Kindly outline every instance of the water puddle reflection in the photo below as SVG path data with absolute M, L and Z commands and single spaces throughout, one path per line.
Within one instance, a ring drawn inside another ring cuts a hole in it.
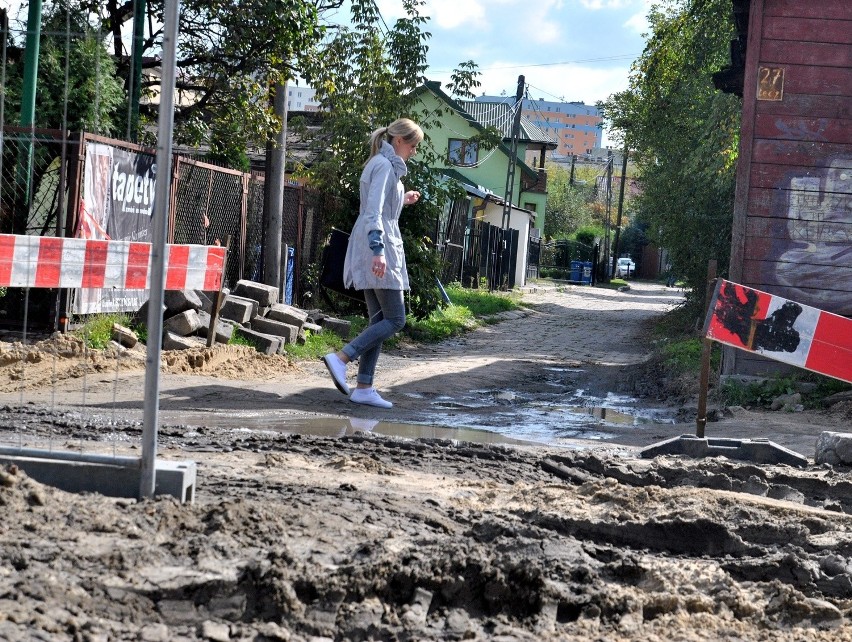
M 598 441 L 611 439 L 631 428 L 654 424 L 675 424 L 675 411 L 641 408 L 636 399 L 612 394 L 602 398 L 589 395 L 583 390 L 527 394 L 511 390 L 485 390 L 479 389 L 455 397 L 442 396 L 426 399 L 418 395 L 409 395 L 423 403 L 423 423 L 397 423 L 374 418 L 305 415 L 284 411 L 214 411 L 182 412 L 170 420 L 167 413 L 161 412 L 162 422 L 199 427 L 206 426 L 238 432 L 266 431 L 327 436 L 353 435 L 360 431 L 402 438 L 430 438 L 493 444 L 519 444 L 576 445 L 576 441 Z

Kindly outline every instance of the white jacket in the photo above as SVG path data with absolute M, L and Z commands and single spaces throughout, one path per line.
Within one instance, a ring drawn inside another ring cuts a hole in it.
M 404 189 L 400 178 L 407 173 L 406 163 L 394 151 L 390 144 L 383 140 L 380 151 L 367 162 L 360 178 L 360 200 L 359 215 L 355 223 L 349 241 L 344 266 L 344 285 L 360 290 L 375 289 L 409 290 L 409 283 L 401 233 L 398 222 L 403 205 Z M 369 245 L 368 233 L 372 230 L 380 230 L 387 267 L 383 277 L 379 278 L 372 271 L 373 252 Z

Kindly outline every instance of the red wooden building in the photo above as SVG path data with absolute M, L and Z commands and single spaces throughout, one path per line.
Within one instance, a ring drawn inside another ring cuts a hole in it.
M 732 0 L 739 38 L 732 42 L 732 65 L 713 76 L 718 89 L 739 94 L 743 99 L 740 152 L 734 210 L 730 278 L 734 281 L 846 317 L 852 316 L 852 0 Z M 778 370 L 778 364 L 749 353 L 732 350 L 724 356 L 724 373 L 765 375 Z

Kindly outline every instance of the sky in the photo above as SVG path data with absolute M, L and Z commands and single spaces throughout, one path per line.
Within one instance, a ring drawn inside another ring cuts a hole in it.
M 537 100 L 596 102 L 627 88 L 630 64 L 643 52 L 648 24 L 645 16 L 654 0 L 487 0 L 427 0 L 421 14 L 430 18 L 424 30 L 430 31 L 427 78 L 445 83 L 459 63 L 472 60 L 479 66 L 481 86 L 474 93 L 492 95 L 515 95 L 519 75 L 524 75 L 530 98 Z M 387 25 L 403 14 L 401 0 L 375 0 Z
M 644 50 L 648 10 L 656 0 L 488 0 L 427 0 L 420 13 L 430 18 L 424 29 L 430 31 L 427 78 L 447 84 L 453 69 L 463 62 L 471 60 L 479 67 L 481 86 L 474 91 L 478 94 L 515 96 L 519 75 L 524 75 L 529 98 L 536 100 L 575 101 L 593 104 L 627 88 L 630 65 Z M 402 0 L 374 0 L 388 26 L 403 15 Z M 336 14 L 342 23 L 348 23 L 349 10 L 347 5 Z M 335 15 L 326 15 L 324 19 L 335 23 Z M 14 9 L 20 1 L 11 0 Z

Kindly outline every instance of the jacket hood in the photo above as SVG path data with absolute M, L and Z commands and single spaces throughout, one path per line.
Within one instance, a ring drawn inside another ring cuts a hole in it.
M 404 160 L 396 154 L 391 144 L 383 140 L 379 153 L 390 161 L 397 179 L 398 179 L 407 174 L 407 166 Z

